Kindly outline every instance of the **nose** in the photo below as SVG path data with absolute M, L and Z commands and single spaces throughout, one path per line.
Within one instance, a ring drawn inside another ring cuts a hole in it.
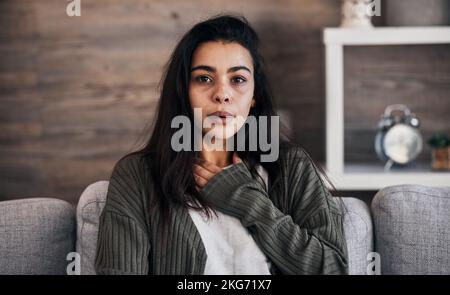
M 229 97 L 224 95 L 216 95 L 215 100 L 218 103 L 226 103 L 230 101 Z
M 213 100 L 217 103 L 229 103 L 231 99 L 230 98 L 229 92 L 227 88 L 227 85 L 222 85 L 226 83 L 218 83 L 216 91 L 214 93 Z

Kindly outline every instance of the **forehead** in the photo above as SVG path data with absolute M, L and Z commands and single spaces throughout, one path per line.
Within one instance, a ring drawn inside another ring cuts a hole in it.
M 229 43 L 224 43 L 220 41 L 213 41 L 209 42 L 206 42 L 199 45 L 194 52 L 192 62 L 192 67 L 200 65 L 205 65 L 215 67 L 219 69 L 222 68 L 227 69 L 231 67 L 238 66 L 246 66 L 251 69 L 253 69 L 253 61 L 250 52 L 246 48 L 235 42 Z

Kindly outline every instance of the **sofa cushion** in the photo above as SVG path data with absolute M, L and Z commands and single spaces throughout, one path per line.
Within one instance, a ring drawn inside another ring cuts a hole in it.
M 417 185 L 400 185 L 382 189 L 375 196 L 371 205 L 374 222 L 375 238 L 375 247 L 381 258 L 381 274 L 412 274 L 416 275 L 429 274 L 450 274 L 450 187 L 444 188 L 436 188 Z
M 102 211 L 105 204 L 109 181 L 99 181 L 90 185 L 85 189 L 80 197 L 77 208 L 77 237 L 76 248 L 81 258 L 81 275 L 94 275 L 96 274 L 94 266 L 96 251 L 97 240 L 99 220 Z
M 0 274 L 38 274 L 42 275 L 53 274 L 66 274 L 66 268 L 69 263 L 66 259 L 68 253 L 75 251 L 75 216 L 73 206 L 62 200 L 47 198 L 31 198 L 0 202 Z
M 369 208 L 366 203 L 358 199 L 349 197 L 342 198 L 345 206 L 344 211 L 344 228 L 347 245 L 349 260 L 349 275 L 366 275 L 369 262 L 367 259 L 367 254 L 374 251 L 372 217 Z

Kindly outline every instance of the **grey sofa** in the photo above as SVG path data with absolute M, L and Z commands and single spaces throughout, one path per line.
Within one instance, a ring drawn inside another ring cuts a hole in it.
M 375 195 L 370 208 L 361 200 L 354 198 L 342 198 L 346 206 L 345 217 L 345 231 L 349 256 L 349 273 L 358 275 L 373 274 L 450 274 L 450 188 L 435 188 L 416 185 L 402 185 L 384 188 Z M 88 186 L 82 194 L 76 208 L 65 201 L 47 198 L 35 198 L 0 202 L 0 274 L 66 274 L 67 267 L 72 260 L 66 260 L 68 253 L 76 251 L 79 255 L 81 274 L 96 274 L 93 267 L 97 238 L 99 217 L 105 202 L 108 185 L 108 181 L 99 181 Z

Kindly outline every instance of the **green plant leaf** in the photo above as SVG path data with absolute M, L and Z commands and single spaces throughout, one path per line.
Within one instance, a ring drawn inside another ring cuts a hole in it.
M 445 148 L 450 146 L 450 138 L 445 134 L 441 132 L 439 132 L 434 134 L 429 138 L 428 138 L 427 142 L 431 147 L 436 148 Z

